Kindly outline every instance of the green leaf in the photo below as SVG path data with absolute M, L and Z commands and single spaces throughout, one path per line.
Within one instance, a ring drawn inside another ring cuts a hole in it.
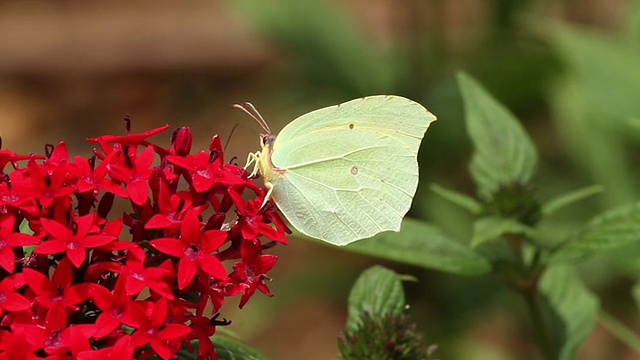
M 31 235 L 34 234 L 34 233 L 29 226 L 29 221 L 26 219 L 22 219 L 24 220 L 20 223 L 19 230 L 22 233 Z
M 627 144 L 621 140 L 619 135 L 605 128 L 607 122 L 611 122 L 610 118 L 595 110 L 592 101 L 586 94 L 585 87 L 573 77 L 559 83 L 556 91 L 551 94 L 549 99 L 555 113 L 554 117 L 557 121 L 556 125 L 565 145 L 575 164 L 583 167 L 598 184 L 602 184 L 607 190 L 603 197 L 604 207 L 608 208 L 627 203 L 631 199 L 637 198 L 637 181 L 630 171 L 629 153 Z
M 625 39 L 629 45 L 637 49 L 640 44 L 640 1 L 631 1 L 627 4 L 624 13 L 624 18 L 623 22 Z
M 362 273 L 354 285 L 350 293 L 348 301 L 348 309 L 347 332 L 355 332 L 360 326 L 365 312 L 375 318 L 401 315 L 405 306 L 405 299 L 401 281 L 398 275 L 394 272 L 381 266 L 373 266 Z
M 612 115 L 621 121 L 610 122 L 612 126 L 622 125 L 622 129 L 629 133 L 628 119 L 638 117 L 640 113 L 640 104 L 637 100 L 637 96 L 640 92 L 640 51 L 631 47 L 627 41 L 596 33 L 592 31 L 581 30 L 565 27 L 553 32 L 552 43 L 568 67 L 571 73 L 575 75 L 587 93 L 589 104 L 594 105 L 602 112 Z
M 640 282 L 636 282 L 632 288 L 632 295 L 634 300 L 636 304 L 636 306 L 640 311 Z
M 559 196 L 549 201 L 542 206 L 541 211 L 543 216 L 547 216 L 564 207 L 573 203 L 581 200 L 603 191 L 604 187 L 601 185 L 593 185 L 576 190 Z
M 461 72 L 458 76 L 458 81 L 465 107 L 467 130 L 475 149 L 470 166 L 471 173 L 478 188 L 480 195 L 490 198 L 499 187 L 515 184 L 527 184 L 535 172 L 537 161 L 537 155 L 536 150 L 529 137 L 519 122 L 503 105 L 498 102 L 482 87 L 468 75 Z
M 239 341 L 222 336 L 216 335 L 210 338 L 213 341 L 216 354 L 219 360 L 267 360 L 269 359 L 260 354 L 253 349 Z M 178 351 L 177 354 L 177 359 L 197 359 L 199 344 L 199 340 L 192 340 L 190 344 L 194 352 L 189 351 L 185 343 Z M 158 355 L 153 355 L 151 359 L 160 359 Z
M 267 358 L 248 346 L 242 343 L 232 339 L 220 336 L 214 336 L 212 339 L 214 343 L 214 347 L 219 360 L 268 360 Z M 183 357 L 178 356 L 179 360 Z
M 489 216 L 478 219 L 474 224 L 473 235 L 471 247 L 474 248 L 481 244 L 498 238 L 507 234 L 526 234 L 530 236 L 534 236 L 534 229 L 513 219 L 494 216 Z
M 563 266 L 549 268 L 540 281 L 540 291 L 547 309 L 551 313 L 545 324 L 551 328 L 551 345 L 557 355 L 557 359 L 564 360 L 574 359 L 576 352 L 591 332 L 595 324 L 599 309 L 599 302 L 597 298 L 589 289 L 585 287 L 582 281 L 572 268 Z
M 471 213 L 477 215 L 482 211 L 482 207 L 480 203 L 473 198 L 467 195 L 441 186 L 436 184 L 431 184 L 430 186 L 431 190 L 445 199 L 467 210 Z
M 491 271 L 491 264 L 486 258 L 464 245 L 449 237 L 436 227 L 425 222 L 409 218 L 404 218 L 401 232 L 385 232 L 368 239 L 349 244 L 344 248 L 347 250 L 414 265 L 462 275 L 481 275 Z
M 623 323 L 612 316 L 602 311 L 600 314 L 599 321 L 600 325 L 616 338 L 632 349 L 638 354 L 640 354 L 640 339 L 636 333 L 636 332 L 629 328 Z
M 606 250 L 612 249 L 640 241 L 640 202 L 615 208 L 597 216 L 591 220 L 581 229 L 575 233 L 562 243 L 553 253 L 551 260 L 558 262 L 565 262 L 585 257 Z
M 260 28 L 261 33 L 267 35 L 278 45 L 288 51 L 290 56 L 296 57 L 296 64 L 318 83 L 325 82 L 340 89 L 345 89 L 357 94 L 381 92 L 393 88 L 402 72 L 402 64 L 394 52 L 383 52 L 370 37 L 360 30 L 341 9 L 321 0 L 279 0 L 266 2 L 249 0 L 230 0 L 229 4 L 238 9 L 238 13 L 251 18 Z
M 29 226 L 29 221 L 26 219 L 22 219 L 24 220 L 20 223 L 19 230 L 20 232 L 26 234 L 33 235 L 34 233 Z M 27 246 L 23 246 L 23 249 L 25 256 L 29 256 L 37 246 L 38 245 L 29 245 Z

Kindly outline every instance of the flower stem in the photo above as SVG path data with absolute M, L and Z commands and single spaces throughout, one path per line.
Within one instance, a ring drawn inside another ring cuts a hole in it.
M 554 360 L 559 356 L 557 347 L 554 344 L 553 336 L 550 323 L 544 319 L 548 319 L 547 314 L 541 302 L 542 299 L 536 287 L 521 292 L 527 306 L 531 318 L 532 330 L 534 337 L 537 340 L 538 346 L 545 359 Z

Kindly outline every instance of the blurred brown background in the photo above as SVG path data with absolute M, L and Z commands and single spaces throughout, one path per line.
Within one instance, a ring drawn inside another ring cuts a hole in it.
M 131 114 L 134 132 L 169 123 L 173 128 L 186 125 L 195 129 L 195 149 L 206 147 L 211 136 L 219 133 L 229 144 L 226 157 L 237 156 L 244 162 L 247 152 L 258 149 L 259 127 L 244 114 L 229 107 L 235 102 L 252 101 L 275 131 L 299 115 L 316 108 L 376 93 L 396 93 L 414 98 L 430 108 L 441 119 L 427 135 L 421 154 L 424 184 L 438 180 L 452 187 L 472 189 L 465 170 L 469 154 L 452 74 L 459 69 L 469 70 L 522 118 L 546 157 L 554 158 L 561 149 L 553 135 L 547 137 L 549 113 L 544 91 L 561 69 L 536 30 L 547 21 L 568 21 L 599 29 L 616 30 L 625 14 L 626 0 L 493 1 L 489 0 L 421 0 L 273 1 L 268 6 L 259 2 L 210 0 L 168 1 L 32 1 L 0 1 L 0 131 L 4 147 L 20 153 L 41 152 L 44 144 L 66 140 L 72 154 L 88 154 L 92 148 L 83 139 L 107 133 L 123 134 L 123 115 Z M 271 299 L 257 293 L 242 311 L 237 311 L 237 299 L 229 299 L 222 315 L 234 321 L 230 328 L 272 359 L 333 359 L 337 353 L 336 340 L 344 325 L 348 290 L 360 271 L 377 260 L 291 238 L 290 245 L 275 250 L 280 257 L 270 286 L 277 296 Z M 385 263 L 399 272 L 416 275 L 420 282 L 407 284 L 412 311 L 429 341 L 440 344 L 439 358 L 507 359 L 536 358 L 535 348 L 528 339 L 525 315 L 513 317 L 524 309 L 493 279 L 469 279 Z M 597 329 L 579 357 L 585 359 L 632 358 L 620 344 Z M 447 219 L 439 207 L 419 202 L 412 214 L 430 220 Z M 227 136 L 235 124 L 241 124 L 232 138 Z M 169 131 L 159 140 L 168 145 Z M 427 198 L 427 186 L 421 186 L 421 193 Z

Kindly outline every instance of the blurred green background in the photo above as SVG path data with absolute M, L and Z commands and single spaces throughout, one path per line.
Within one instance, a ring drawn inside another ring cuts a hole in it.
M 91 146 L 82 140 L 105 133 L 123 133 L 123 114 L 131 114 L 134 132 L 169 123 L 173 127 L 188 125 L 195 130 L 194 149 L 204 148 L 214 133 L 229 141 L 225 156 L 245 159 L 247 152 L 258 149 L 259 126 L 230 104 L 251 100 L 275 131 L 304 112 L 367 95 L 396 94 L 415 99 L 439 117 L 427 134 L 420 150 L 421 183 L 410 215 L 437 224 L 465 243 L 471 234 L 471 216 L 428 190 L 431 182 L 473 194 L 473 185 L 467 171 L 470 149 L 463 122 L 463 110 L 453 74 L 462 68 L 477 78 L 522 121 L 540 150 L 540 166 L 536 184 L 543 200 L 590 184 L 603 184 L 607 190 L 544 221 L 541 228 L 551 238 L 561 236 L 600 211 L 638 200 L 640 118 L 640 6 L 633 0 L 298 0 L 254 1 L 249 0 L 129 1 L 90 2 L 73 0 L 29 2 L 0 1 L 0 131 L 4 147 L 20 153 L 41 152 L 44 144 L 67 140 L 72 154 L 89 154 Z M 221 315 L 234 321 L 230 328 L 272 359 L 332 359 L 337 352 L 336 339 L 345 324 L 347 291 L 360 272 L 378 260 L 291 238 L 290 245 L 274 250 L 280 257 L 270 285 L 276 296 L 273 300 L 257 293 L 242 311 L 237 311 L 237 299 L 229 299 Z M 411 311 L 429 343 L 439 343 L 439 359 L 537 359 L 536 349 L 528 335 L 525 306 L 494 278 L 466 278 L 384 262 L 398 272 L 415 275 L 419 282 L 406 284 Z M 640 250 L 637 246 L 604 255 L 581 266 L 588 285 L 600 295 L 605 309 L 638 330 L 638 314 L 629 290 L 638 277 Z M 598 326 L 577 358 L 584 359 L 630 359 L 638 357 Z M 169 132 L 157 141 L 168 144 Z M 229 139 L 232 127 L 239 127 Z

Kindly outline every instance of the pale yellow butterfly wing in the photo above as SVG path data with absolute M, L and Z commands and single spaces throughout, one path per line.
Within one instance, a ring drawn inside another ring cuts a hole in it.
M 416 154 L 425 131 L 435 117 L 419 104 L 405 98 L 392 96 L 374 96 L 315 111 L 302 116 L 285 127 L 275 140 L 271 157 L 274 166 L 285 171 L 275 179 L 267 179 L 273 186 L 272 196 L 278 207 L 290 223 L 302 233 L 339 246 L 389 230 L 398 231 L 403 217 L 409 209 L 418 184 L 418 168 Z

